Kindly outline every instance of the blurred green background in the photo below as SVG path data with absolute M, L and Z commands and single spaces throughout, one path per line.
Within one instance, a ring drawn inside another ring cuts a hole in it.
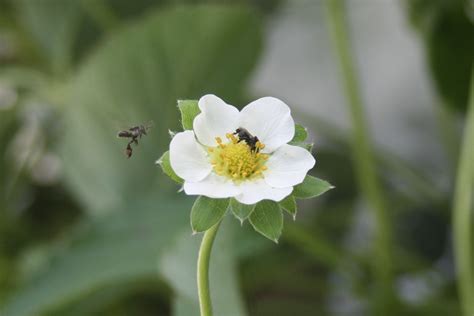
M 312 173 L 337 186 L 321 198 L 302 202 L 295 222 L 288 215 L 281 241 L 277 246 L 254 232 L 247 222 L 242 226 L 229 214 L 218 236 L 211 263 L 211 284 L 216 316 L 261 315 L 462 315 L 453 247 L 452 207 L 454 186 L 468 99 L 470 76 L 474 53 L 474 3 L 460 0 L 350 0 L 342 7 L 330 8 L 332 0 L 135 0 L 0 0 L 0 315 L 198 315 L 195 268 L 200 236 L 191 236 L 189 213 L 194 198 L 185 197 L 154 163 L 169 145 L 168 130 L 179 130 L 178 99 L 194 99 L 211 92 L 239 107 L 265 94 L 279 97 L 291 106 L 296 121 L 308 126 L 317 163 Z M 359 140 L 354 134 L 330 26 L 331 13 L 345 14 L 353 61 L 367 119 L 375 169 L 387 207 L 384 211 L 388 225 L 381 230 L 369 199 L 359 187 L 365 176 L 351 158 Z M 118 130 L 153 120 L 154 126 L 128 161 L 123 153 L 126 142 L 115 137 Z M 390 278 L 382 278 L 386 264 L 375 246 L 381 236 L 390 236 L 382 246 L 390 253 Z M 380 280 L 391 290 L 381 295 Z

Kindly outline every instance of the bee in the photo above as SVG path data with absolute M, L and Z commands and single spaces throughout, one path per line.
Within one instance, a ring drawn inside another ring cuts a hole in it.
M 237 135 L 238 139 L 238 142 L 245 141 L 248 146 L 250 147 L 251 151 L 256 152 L 258 152 L 260 148 L 256 145 L 259 141 L 258 137 L 251 134 L 244 128 L 240 127 L 236 129 L 236 130 L 233 134 L 233 135 Z
M 126 130 L 119 131 L 117 135 L 117 137 L 122 138 L 129 138 L 130 140 L 128 143 L 124 152 L 128 159 L 132 156 L 133 150 L 131 145 L 133 144 L 138 145 L 138 140 L 139 138 L 140 140 L 143 135 L 147 135 L 147 131 L 152 127 L 152 123 L 151 122 L 146 125 L 142 125 L 134 126 Z

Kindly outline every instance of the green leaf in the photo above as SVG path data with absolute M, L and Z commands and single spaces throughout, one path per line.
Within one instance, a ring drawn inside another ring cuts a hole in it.
M 312 198 L 320 195 L 335 187 L 331 185 L 331 184 L 324 180 L 311 176 L 307 175 L 302 183 L 294 187 L 293 194 L 296 198 L 300 198 L 305 199 Z
M 192 208 L 191 213 L 191 224 L 193 232 L 201 232 L 205 231 L 220 221 L 224 216 L 229 204 L 229 199 L 216 199 L 210 198 L 203 196 L 199 196 L 196 200 Z
M 245 219 L 247 219 L 254 209 L 256 204 L 252 205 L 248 205 L 240 203 L 236 200 L 232 198 L 230 202 L 231 209 L 233 213 L 234 216 L 241 221 L 241 225 Z
M 307 133 L 307 129 L 301 125 L 297 124 L 295 124 L 295 134 L 293 138 L 290 143 L 297 143 L 304 142 L 306 139 L 308 135 Z
M 283 215 L 278 203 L 269 200 L 265 200 L 260 202 L 256 205 L 254 211 L 250 214 L 249 220 L 254 229 L 261 234 L 271 240 L 277 243 L 280 236 L 282 232 L 283 226 Z
M 456 1 L 434 0 L 409 0 L 407 8 L 412 22 L 420 31 L 423 37 L 427 56 L 434 83 L 445 104 L 458 110 L 465 111 L 468 100 L 470 71 L 472 66 L 474 53 L 474 23 L 470 14 L 473 10 L 466 9 L 469 5 L 469 1 L 463 0 Z
M 67 0 L 48 0 L 38 1 L 21 0 L 12 2 L 15 6 L 19 16 L 18 20 L 27 31 L 39 49 L 43 57 L 48 60 L 54 71 L 58 72 L 62 72 L 71 66 L 71 62 L 73 58 L 73 53 L 74 43 L 80 28 L 81 19 L 84 15 L 81 9 L 79 1 Z
M 179 101 L 178 102 L 178 107 L 181 113 L 181 122 L 184 130 L 192 130 L 193 128 L 193 123 L 194 119 L 200 112 L 200 111 L 197 100 L 181 100 Z
M 156 163 L 159 164 L 165 174 L 169 176 L 171 179 L 180 184 L 184 184 L 184 180 L 179 177 L 174 171 L 171 166 L 170 161 L 169 155 L 169 151 L 166 151 L 159 159 Z
M 163 200 L 158 205 L 153 200 L 140 203 L 133 201 L 133 209 L 129 207 L 109 214 L 97 220 L 85 220 L 77 227 L 72 236 L 67 236 L 57 249 L 52 249 L 53 256 L 46 257 L 34 275 L 28 279 L 24 285 L 19 287 L 9 301 L 0 308 L 0 314 L 5 316 L 44 315 L 61 308 L 67 304 L 72 304 L 85 295 L 106 285 L 113 284 L 119 287 L 133 280 L 144 279 L 152 279 L 157 277 L 157 257 L 169 244 L 177 236 L 177 232 L 184 229 L 190 205 L 189 201 L 181 201 L 176 200 Z
M 240 99 L 247 79 L 256 62 L 261 46 L 261 21 L 256 13 L 243 6 L 191 5 L 151 10 L 143 17 L 126 24 L 115 32 L 79 67 L 77 76 L 71 82 L 64 120 L 67 127 L 62 138 L 60 156 L 69 163 L 64 164 L 64 178 L 77 200 L 92 213 L 110 210 L 126 201 L 139 199 L 148 194 L 175 194 L 175 186 L 156 170 L 152 163 L 169 148 L 168 130 L 180 129 L 179 113 L 176 109 L 176 100 L 186 98 L 197 98 L 211 91 L 230 102 Z M 116 131 L 151 120 L 155 123 L 147 135 L 141 138 L 138 146 L 133 145 L 133 156 L 128 160 L 123 154 L 127 141 L 115 137 Z M 87 149 L 88 155 L 77 155 L 77 149 Z
M 296 218 L 297 208 L 296 200 L 294 196 L 292 195 L 290 195 L 283 200 L 279 202 L 279 205 L 293 217 L 294 220 Z

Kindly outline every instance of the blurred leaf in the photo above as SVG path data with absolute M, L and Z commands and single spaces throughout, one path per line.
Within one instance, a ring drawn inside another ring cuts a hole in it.
M 52 66 L 53 70 L 60 72 L 68 68 L 71 62 L 73 44 L 79 28 L 80 20 L 82 14 L 79 1 L 73 0 L 43 0 L 41 1 L 27 0 L 12 1 L 15 5 L 21 22 L 36 42 L 43 54 Z
M 468 1 L 462 0 L 407 0 L 410 17 L 412 22 L 420 31 L 424 39 L 429 62 L 437 89 L 445 102 L 452 107 L 464 111 L 468 102 L 468 98 L 470 71 L 472 66 L 474 53 L 474 24 L 469 7 Z
M 297 124 L 295 124 L 295 134 L 293 138 L 290 143 L 297 143 L 304 142 L 306 139 L 308 135 L 307 133 L 307 129 L 301 125 Z
M 86 221 L 76 232 L 70 243 L 60 247 L 53 258 L 38 271 L 36 277 L 19 289 L 0 313 L 5 316 L 18 315 L 38 315 L 57 308 L 95 289 L 108 284 L 115 284 L 144 277 L 151 278 L 156 277 L 156 259 L 161 249 L 171 241 L 176 236 L 176 232 L 183 229 L 183 223 L 188 216 L 189 202 L 163 201 L 157 205 L 152 201 L 135 205 L 134 209 L 113 213 L 95 221 Z
M 264 236 L 277 243 L 283 229 L 283 215 L 278 203 L 268 200 L 263 200 L 256 205 L 254 211 L 250 214 L 249 220 L 254 229 L 258 232 Z
M 322 234 L 318 230 L 313 228 L 309 229 L 301 225 L 289 222 L 285 227 L 285 231 L 282 237 L 285 242 L 292 244 L 295 249 L 301 249 L 306 255 L 311 257 L 320 264 L 324 264 L 329 268 L 337 266 L 341 263 L 344 254 L 333 241 L 329 240 Z M 351 264 L 354 264 L 355 259 L 351 259 Z
M 212 92 L 230 101 L 239 101 L 245 81 L 253 67 L 260 50 L 261 34 L 260 22 L 256 15 L 243 6 L 201 6 L 185 6 L 154 12 L 123 29 L 98 49 L 81 70 L 71 86 L 71 94 L 64 125 L 66 129 L 61 148 L 64 165 L 65 177 L 70 187 L 92 211 L 99 212 L 136 199 L 144 195 L 175 194 L 175 189 L 153 165 L 160 152 L 164 152 L 169 145 L 168 130 L 179 128 L 178 112 L 175 106 L 176 100 L 186 98 L 197 98 L 206 93 Z M 155 126 L 134 150 L 132 159 L 126 160 L 122 152 L 127 144 L 114 136 L 118 129 L 117 122 L 125 122 L 124 128 L 151 120 L 155 121 Z
M 237 272 L 235 248 L 235 240 L 238 239 L 233 233 L 232 226 L 235 224 L 227 217 L 223 222 L 221 227 L 217 235 L 213 249 L 210 264 L 210 287 L 213 304 L 214 315 L 245 315 L 242 299 L 239 293 L 239 286 L 237 278 Z M 199 310 L 197 294 L 196 275 L 196 265 L 198 254 L 199 245 L 202 237 L 197 235 L 192 236 L 185 230 L 176 241 L 162 257 L 159 263 L 160 271 L 173 287 L 175 291 L 176 295 L 174 303 L 174 315 L 179 316 L 199 316 Z
M 184 130 L 192 130 L 193 128 L 193 123 L 194 119 L 200 112 L 200 111 L 197 100 L 181 100 L 179 101 L 178 102 L 178 107 L 181 113 L 181 122 Z
M 183 184 L 184 180 L 179 177 L 174 171 L 171 166 L 170 161 L 169 155 L 169 151 L 167 151 L 158 159 L 157 164 L 159 164 L 165 174 L 169 176 L 171 179 L 179 184 Z
M 256 205 L 248 205 L 240 203 L 236 200 L 233 197 L 230 201 L 230 205 L 233 215 L 243 223 L 244 220 L 247 219 L 254 209 Z
M 295 198 L 292 194 L 281 201 L 280 200 L 279 205 L 293 217 L 294 220 L 296 217 L 297 210 L 297 206 Z
M 210 198 L 203 196 L 199 196 L 196 200 L 191 210 L 191 224 L 193 232 L 202 232 L 207 230 L 214 225 L 220 221 L 225 214 L 229 204 L 229 199 L 218 199 Z
M 307 175 L 302 183 L 294 187 L 293 194 L 296 198 L 306 199 L 316 197 L 324 193 L 333 188 L 335 188 L 331 184 L 324 180 L 319 179 L 315 177 Z

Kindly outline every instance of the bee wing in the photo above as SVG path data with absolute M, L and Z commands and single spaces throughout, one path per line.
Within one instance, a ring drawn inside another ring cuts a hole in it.
M 128 137 L 124 135 L 127 133 L 129 133 L 129 128 L 134 125 L 128 124 L 126 120 L 122 120 L 112 119 L 110 125 L 116 132 L 117 130 L 117 137 Z
M 145 129 L 147 130 L 155 126 L 155 124 L 153 120 L 148 121 L 145 125 Z

